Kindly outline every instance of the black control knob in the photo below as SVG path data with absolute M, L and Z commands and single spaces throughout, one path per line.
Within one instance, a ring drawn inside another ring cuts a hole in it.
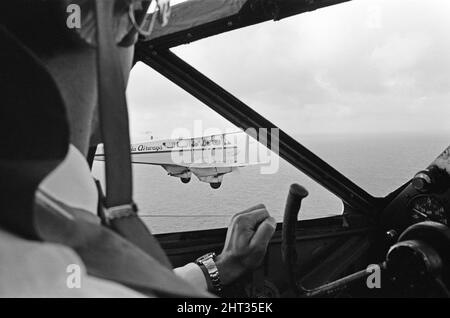
M 431 166 L 417 173 L 412 180 L 412 186 L 418 191 L 424 192 L 429 191 L 444 190 L 448 187 L 449 183 L 449 177 L 447 173 L 441 169 L 435 166 Z
M 412 184 L 415 189 L 419 191 L 425 191 L 431 187 L 432 181 L 429 171 L 423 170 L 425 171 L 421 171 L 415 175 L 412 181 Z

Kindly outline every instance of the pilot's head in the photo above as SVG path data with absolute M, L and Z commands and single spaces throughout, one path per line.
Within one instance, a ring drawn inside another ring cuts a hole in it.
M 131 207 L 131 164 L 129 160 L 129 141 L 125 94 L 125 87 L 133 57 L 133 47 L 139 34 L 145 35 L 146 28 L 154 25 L 144 22 L 150 1 L 136 0 L 0 0 L 0 7 L 0 85 L 0 194 L 0 226 L 25 237 L 42 239 L 40 229 L 37 225 L 36 192 L 44 178 L 57 168 L 66 157 L 71 143 L 86 155 L 96 125 L 95 114 L 100 113 L 102 124 L 102 138 L 113 152 L 106 153 L 106 166 L 120 167 L 119 171 L 124 174 L 123 180 L 117 183 L 126 195 L 119 199 Z M 112 143 L 117 136 L 123 141 L 117 151 Z M 107 181 L 118 179 L 106 177 Z
M 70 128 L 70 142 L 76 146 L 82 153 L 86 154 L 91 136 L 97 126 L 96 111 L 97 100 L 96 63 L 96 18 L 95 1 L 87 0 L 15 0 L 11 1 L 0 1 L 0 22 L 9 33 L 26 48 L 32 51 L 39 59 L 55 80 L 64 101 Z M 136 23 L 141 24 L 149 5 L 149 1 L 123 0 L 114 0 L 113 30 L 119 58 L 117 62 L 121 65 L 122 72 L 126 83 L 131 68 L 134 50 L 134 44 L 137 39 Z

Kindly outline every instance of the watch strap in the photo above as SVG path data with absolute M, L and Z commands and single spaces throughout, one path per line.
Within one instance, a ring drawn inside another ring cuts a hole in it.
M 222 287 L 220 279 L 219 271 L 216 265 L 214 260 L 216 256 L 215 253 L 209 253 L 202 256 L 195 261 L 199 265 L 206 277 L 209 277 L 209 280 L 208 285 L 212 285 L 212 289 L 217 292 L 218 292 L 222 291 Z

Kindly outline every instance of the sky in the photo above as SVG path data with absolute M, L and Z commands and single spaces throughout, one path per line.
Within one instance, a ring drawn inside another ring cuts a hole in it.
M 292 135 L 388 133 L 400 133 L 450 132 L 450 0 L 354 0 L 350 2 L 299 15 L 275 22 L 271 21 L 223 34 L 172 49 L 175 53 L 270 120 Z M 132 141 L 145 141 L 152 135 L 157 138 L 175 137 L 182 131 L 191 131 L 194 136 L 200 130 L 202 134 L 238 129 L 202 103 L 142 63 L 138 63 L 132 71 L 127 92 L 129 105 Z

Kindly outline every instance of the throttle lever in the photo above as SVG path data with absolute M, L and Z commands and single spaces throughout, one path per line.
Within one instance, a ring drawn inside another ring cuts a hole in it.
M 289 277 L 289 283 L 291 284 L 291 288 L 298 294 L 302 293 L 297 285 L 297 281 L 295 270 L 297 262 L 296 243 L 296 226 L 301 205 L 303 199 L 308 196 L 308 191 L 300 185 L 295 183 L 290 186 L 285 208 L 282 229 L 282 242 L 281 247 L 282 259 Z

